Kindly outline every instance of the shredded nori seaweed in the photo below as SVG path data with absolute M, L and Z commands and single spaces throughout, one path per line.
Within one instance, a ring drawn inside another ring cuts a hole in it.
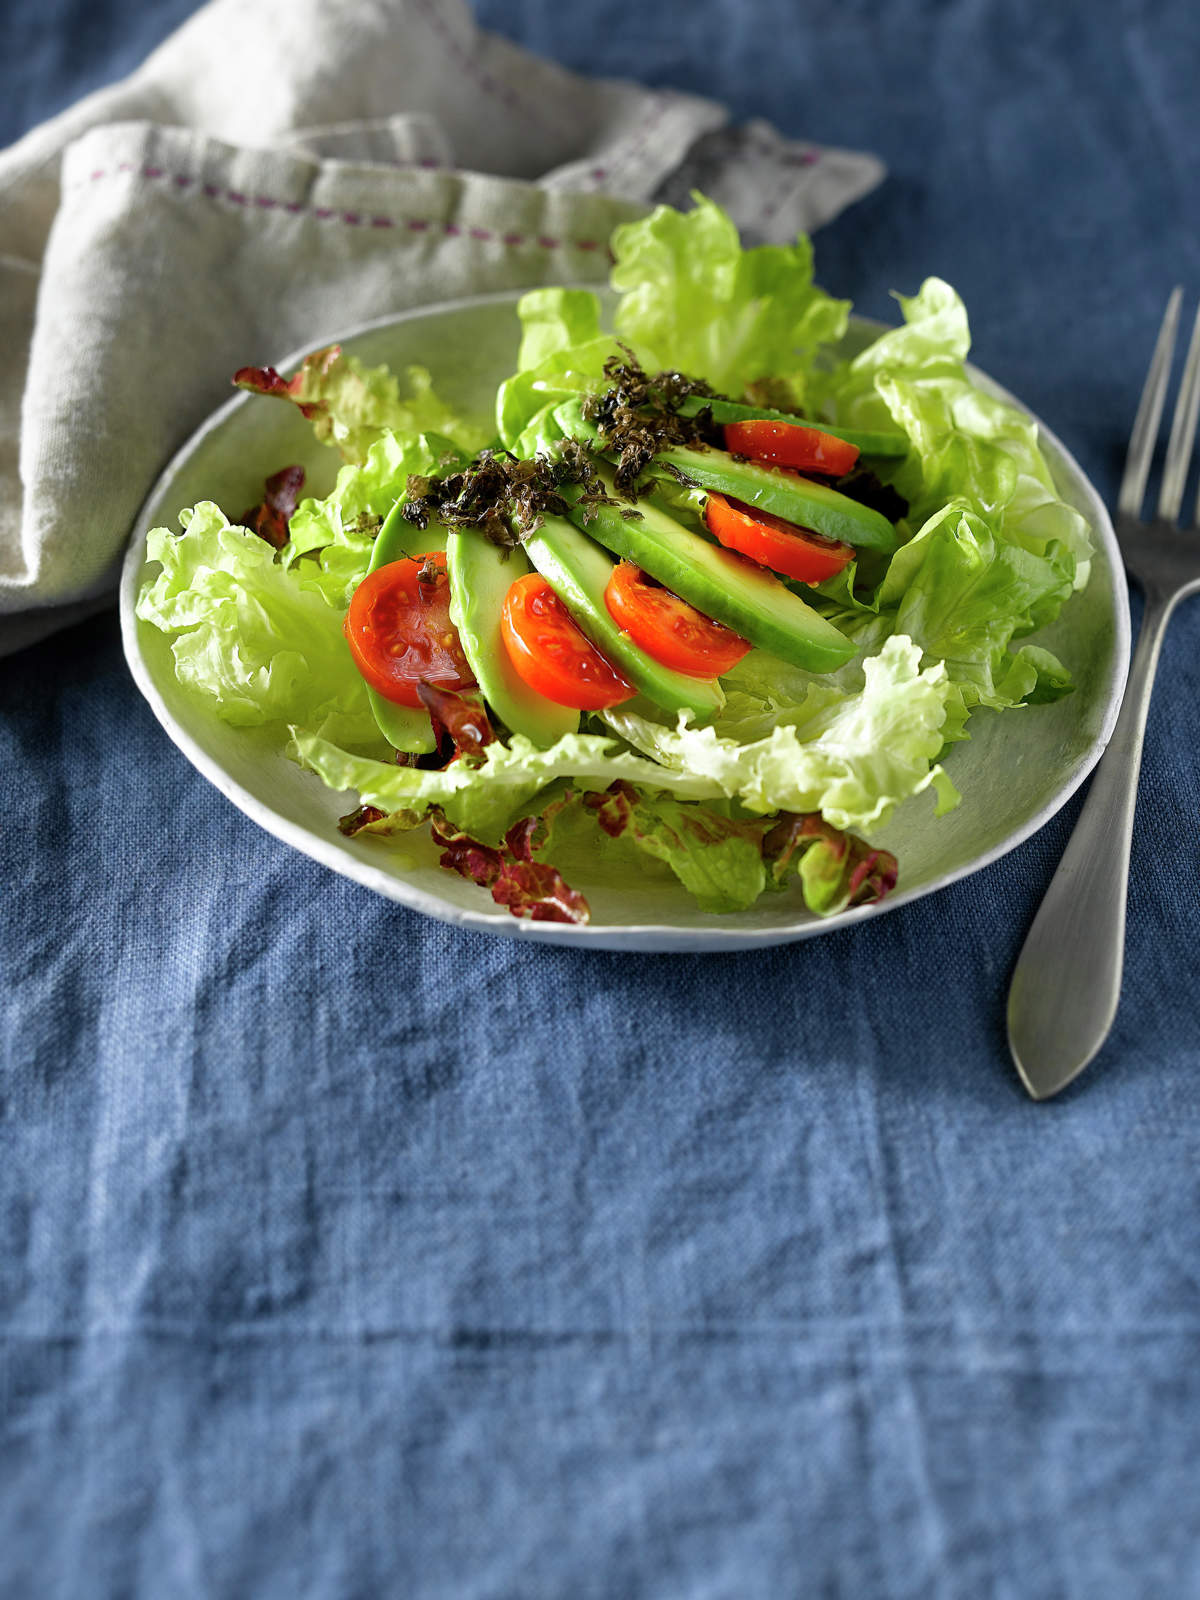
M 464 468 L 441 477 L 410 477 L 400 515 L 423 530 L 432 519 L 449 526 L 477 528 L 495 545 L 510 549 L 539 527 L 547 515 L 566 516 L 569 506 L 562 490 L 573 487 L 581 492 L 571 496 L 571 503 L 583 506 L 585 519 L 588 507 L 600 502 L 613 503 L 597 472 L 592 451 L 582 441 L 565 440 L 557 457 L 541 454 L 523 460 L 506 451 L 485 450 Z
M 626 346 L 620 346 L 624 358 L 610 357 L 602 369 L 610 387 L 583 400 L 583 416 L 598 429 L 603 449 L 617 457 L 615 484 L 620 493 L 633 501 L 637 498 L 639 477 L 660 450 L 677 447 L 695 448 L 721 444 L 721 435 L 709 407 L 703 407 L 693 416 L 680 415 L 678 407 L 689 397 L 714 398 L 712 389 L 702 380 L 689 378 L 676 371 L 663 371 L 650 377 Z

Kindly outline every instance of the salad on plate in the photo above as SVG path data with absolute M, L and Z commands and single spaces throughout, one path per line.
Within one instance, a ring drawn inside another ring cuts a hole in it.
M 958 803 L 952 752 L 973 714 L 1035 707 L 1072 691 L 1069 666 L 1029 639 L 1087 582 L 1092 545 L 1087 519 L 1058 493 L 1029 417 L 969 381 L 967 316 L 956 292 L 936 277 L 899 303 L 904 323 L 847 354 L 849 306 L 814 285 L 810 243 L 744 249 L 722 210 L 701 196 L 686 214 L 664 207 L 614 232 L 611 331 L 590 289 L 539 288 L 519 300 L 520 354 L 487 419 L 455 413 L 422 368 L 395 375 L 328 346 L 289 375 L 249 366 L 235 376 L 240 387 L 296 405 L 344 463 L 328 496 L 306 499 L 300 466 L 266 461 L 262 500 L 248 509 L 202 501 L 150 536 L 137 617 L 169 635 L 178 682 L 228 724 L 268 727 L 294 760 L 351 801 L 339 827 L 386 850 L 414 829 L 429 828 L 443 863 L 520 918 L 586 923 L 588 881 L 627 874 L 673 877 L 706 913 L 740 912 L 768 893 L 791 889 L 818 916 L 883 899 L 904 867 L 871 839 L 900 804 L 928 804 L 931 822 Z

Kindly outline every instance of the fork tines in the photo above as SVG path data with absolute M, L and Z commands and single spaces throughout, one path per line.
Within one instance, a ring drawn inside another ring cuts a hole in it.
M 1183 292 L 1182 287 L 1176 286 L 1169 297 L 1135 420 L 1118 499 L 1119 515 L 1135 519 L 1141 512 L 1169 381 Z M 1156 515 L 1163 521 L 1174 523 L 1179 518 L 1200 408 L 1200 311 L 1198 307 L 1172 423 Z M 1200 502 L 1198 498 L 1195 521 L 1200 522 Z

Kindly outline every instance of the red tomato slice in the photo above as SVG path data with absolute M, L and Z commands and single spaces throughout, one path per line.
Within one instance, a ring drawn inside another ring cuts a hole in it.
M 720 543 L 785 576 L 807 583 L 817 583 L 837 573 L 855 557 L 855 549 L 850 544 L 830 539 L 735 499 L 710 494 L 706 502 L 705 519 L 710 530 Z
M 724 438 L 726 449 L 762 462 L 839 477 L 850 471 L 860 455 L 859 447 L 813 427 L 767 419 L 753 419 L 724 425 Z
M 690 676 L 711 680 L 731 668 L 749 652 L 751 645 L 726 626 L 715 621 L 651 579 L 633 563 L 622 561 L 615 567 L 606 588 L 605 599 L 611 616 L 642 650 L 663 665 Z
M 501 633 L 513 667 L 530 688 L 555 703 L 580 710 L 597 710 L 630 699 L 637 691 L 587 639 L 547 580 L 538 573 L 528 573 L 515 581 L 507 593 L 501 611 Z
M 418 709 L 422 704 L 417 691 L 420 681 L 455 690 L 473 686 L 475 681 L 449 614 L 450 593 L 444 553 L 438 552 L 422 558 L 407 558 L 384 565 L 369 573 L 353 594 L 343 629 L 358 669 L 368 684 L 387 700 Z M 420 573 L 430 561 L 436 570 L 433 582 L 421 582 Z

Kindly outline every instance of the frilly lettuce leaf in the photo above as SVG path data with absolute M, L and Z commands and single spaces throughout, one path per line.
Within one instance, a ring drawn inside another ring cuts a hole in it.
M 479 425 L 451 410 L 435 393 L 428 370 L 414 364 L 403 371 L 409 394 L 401 397 L 400 378 L 385 366 L 369 366 L 333 345 L 309 354 L 293 376 L 285 380 L 273 367 L 242 367 L 233 378 L 239 388 L 292 401 L 312 424 L 318 439 L 337 448 L 347 461 L 363 462 L 370 448 L 384 433 L 410 434 L 433 431 L 446 436 L 470 454 L 487 443 L 487 434 Z
M 882 335 L 854 358 L 818 373 L 812 397 L 820 415 L 847 425 L 867 428 L 900 427 L 911 441 L 911 454 L 893 470 L 892 482 L 911 504 L 902 530 L 910 534 L 875 587 L 863 589 L 861 572 L 843 574 L 820 588 L 832 619 L 870 653 L 893 631 L 914 638 L 928 660 L 941 659 L 962 691 L 964 711 L 980 704 L 997 710 L 1054 699 L 1071 690 L 1070 672 L 1045 649 L 1011 643 L 1053 621 L 1067 597 L 1088 580 L 1092 545 L 1087 520 L 1059 495 L 1038 441 L 1037 425 L 1011 405 L 974 387 L 963 365 L 971 341 L 965 309 L 952 287 L 931 277 L 914 297 L 898 297 L 905 324 Z
M 828 415 L 831 402 L 836 403 L 837 418 L 847 426 L 886 429 L 895 425 L 885 404 L 880 404 L 874 383 L 879 374 L 901 372 L 913 379 L 961 378 L 971 342 L 965 305 L 950 285 L 935 277 L 926 279 L 916 297 L 896 296 L 904 319 L 903 325 L 883 332 L 854 358 L 814 377 L 813 398 Z
M 1054 699 L 1069 686 L 1069 677 L 1049 652 L 1028 647 L 1014 655 L 1008 650 L 1012 639 L 1029 633 L 1055 614 L 1072 591 L 1076 563 L 1064 545 L 1051 539 L 1040 553 L 997 536 L 983 517 L 955 500 L 933 515 L 895 558 L 877 594 L 881 611 L 892 619 L 896 631 L 910 636 L 930 658 L 940 659 L 972 703 L 1003 709 L 1030 699 Z
M 881 826 L 900 802 L 932 786 L 940 814 L 958 802 L 958 793 L 937 760 L 946 739 L 946 722 L 956 714 L 959 691 L 940 661 L 922 670 L 918 645 L 896 634 L 863 663 L 863 687 L 856 693 L 844 693 L 816 681 L 794 700 L 770 692 L 754 706 L 755 695 L 729 696 L 725 710 L 708 727 L 669 726 L 621 706 L 603 712 L 604 722 L 635 748 L 668 768 L 708 778 L 755 813 L 818 811 L 838 829 L 860 829 Z
M 569 288 L 550 288 L 531 291 L 521 297 L 517 308 L 523 331 L 516 373 L 502 384 L 497 394 L 496 423 L 501 442 L 521 456 L 530 456 L 562 436 L 551 420 L 554 410 L 562 402 L 601 387 L 604 363 L 617 350 L 613 335 L 601 331 L 599 301 L 591 291 Z
M 812 283 L 812 246 L 803 235 L 791 246 L 766 245 L 743 250 L 735 225 L 717 205 L 697 193 L 693 210 L 683 213 L 661 205 L 646 218 L 619 227 L 614 233 L 611 284 L 622 295 L 614 319 L 617 333 L 637 349 L 654 353 L 654 364 L 706 379 L 717 392 L 736 396 L 762 380 L 775 380 L 795 405 L 803 407 L 814 358 L 823 347 L 836 343 L 845 333 L 851 303 L 832 299 Z
M 717 782 L 707 776 L 663 769 L 641 756 L 623 749 L 615 738 L 584 733 L 566 735 L 548 749 L 540 749 L 521 735 L 488 745 L 483 759 L 472 762 L 463 758 L 440 770 L 405 767 L 356 755 L 308 728 L 293 726 L 289 753 L 334 789 L 356 790 L 364 803 L 387 813 L 406 811 L 421 813 L 436 805 L 456 828 L 492 846 L 540 791 L 560 780 L 569 780 L 575 789 L 602 789 L 619 779 L 686 798 L 708 800 L 722 798 L 725 792 Z
M 529 291 L 521 297 L 518 308 L 522 329 L 522 337 L 518 355 L 518 371 L 527 372 L 541 367 L 552 358 L 586 346 L 606 336 L 610 347 L 613 340 L 601 330 L 599 300 L 592 291 L 578 288 L 548 287 Z
M 1072 558 L 1072 586 L 1082 589 L 1090 571 L 1091 537 L 1085 517 L 1060 497 L 1038 442 L 1037 425 L 1014 407 L 974 386 L 963 367 L 970 343 L 967 314 L 957 293 L 941 279 L 929 278 L 915 297 L 897 297 L 905 325 L 881 335 L 856 357 L 817 375 L 813 399 L 820 415 L 846 426 L 869 428 L 901 427 L 911 441 L 913 451 L 894 476 L 895 487 L 910 501 L 909 523 L 916 528 L 954 501 L 987 520 L 996 539 L 1043 557 L 1054 543 Z M 1041 626 L 1058 611 L 1062 596 L 1047 602 L 1034 626 Z
M 896 881 L 895 857 L 834 828 L 815 815 L 741 819 L 701 804 L 641 793 L 623 781 L 600 793 L 572 795 L 549 804 L 529 832 L 538 854 L 548 859 L 569 858 L 572 847 L 585 853 L 584 859 L 618 864 L 645 877 L 651 862 L 672 872 L 705 912 L 726 913 L 749 909 L 766 889 L 782 890 L 793 876 L 799 879 L 807 908 L 820 915 L 884 898 Z
M 493 899 L 515 916 L 533 920 L 582 924 L 590 920 L 590 909 L 584 896 L 570 886 L 554 864 L 535 860 L 532 837 L 538 826 L 533 818 L 514 824 L 498 846 L 487 846 L 449 825 L 444 816 L 436 815 L 431 819 L 431 837 L 441 850 L 440 865 L 491 891 Z M 368 822 L 363 832 L 387 827 L 387 817 Z
M 342 582 L 313 561 L 289 571 L 262 538 L 228 521 L 215 503 L 203 502 L 181 516 L 182 536 L 160 527 L 148 534 L 147 557 L 162 568 L 144 587 L 137 603 L 138 618 L 174 636 L 172 646 L 179 682 L 210 701 L 215 715 L 241 727 L 304 722 L 347 744 L 379 749 L 380 739 L 363 684 L 342 634 Z
M 682 802 L 667 794 L 647 794 L 620 780 L 601 793 L 573 794 L 546 807 L 536 834 L 538 854 L 548 860 L 593 857 L 607 869 L 645 875 L 653 863 L 676 877 L 705 912 L 724 913 L 744 910 L 754 903 L 769 884 L 762 844 L 767 825 L 759 819 L 737 821 L 708 806 L 694 802 Z
M 773 399 L 802 406 L 811 363 L 821 348 L 835 344 L 845 332 L 850 302 L 833 300 L 812 283 L 812 245 L 802 236 L 792 246 L 763 246 L 743 251 L 734 223 L 714 203 L 697 194 L 695 208 L 685 214 L 662 205 L 646 218 L 616 229 L 611 285 L 622 294 L 613 320 L 617 336 L 648 370 L 671 368 L 708 381 L 716 391 L 739 396 L 751 385 L 771 385 Z M 601 328 L 598 299 L 587 290 L 554 288 L 529 292 L 518 305 L 523 331 L 517 373 L 500 388 L 496 424 L 505 444 L 526 455 L 562 436 L 552 417 L 557 403 L 601 386 L 604 361 L 615 351 L 615 338 Z
M 346 464 L 340 469 L 334 489 L 324 500 L 303 499 L 290 518 L 290 541 L 282 555 L 288 566 L 310 552 L 321 551 L 320 567 L 331 588 L 339 582 L 343 610 L 366 571 L 378 528 L 406 487 L 409 475 L 433 473 L 446 459 L 458 459 L 459 453 L 447 437 L 429 433 L 408 436 L 385 433 L 372 443 L 362 464 Z M 310 563 L 300 563 L 302 570 L 308 571 Z

